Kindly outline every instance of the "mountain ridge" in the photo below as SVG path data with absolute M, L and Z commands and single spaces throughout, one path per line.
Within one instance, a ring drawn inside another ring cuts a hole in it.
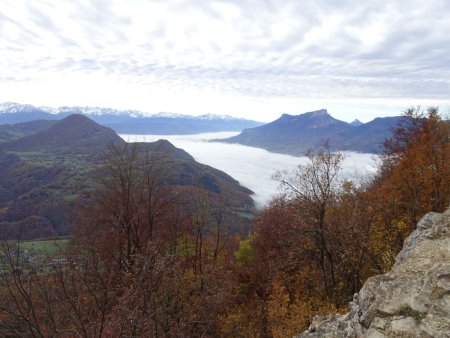
M 355 119 L 351 122 L 349 123 L 353 126 L 359 126 L 363 124 L 359 119 Z
M 353 151 L 372 153 L 378 153 L 382 151 L 385 139 L 390 137 L 392 128 L 395 128 L 403 117 L 395 117 L 377 118 L 364 124 L 356 125 L 333 118 L 325 108 L 315 111 L 308 112 L 298 115 L 284 114 L 274 121 L 258 127 L 244 129 L 239 135 L 224 139 L 217 139 L 213 141 L 236 143 L 265 149 L 269 151 L 298 156 L 302 156 L 307 150 L 320 148 L 328 141 L 332 150 Z
M 73 114 L 53 124 L 47 128 L 2 145 L 0 148 L 18 151 L 25 151 L 29 149 L 44 148 L 52 147 L 57 148 L 71 147 L 77 150 L 81 147 L 96 148 L 105 146 L 109 144 L 123 144 L 125 143 L 112 129 L 102 126 L 83 115 Z
M 71 213 L 79 203 L 87 203 L 101 180 L 107 173 L 105 166 L 110 156 L 117 153 L 107 151 L 115 148 L 121 155 L 121 149 L 128 146 L 135 147 L 141 160 L 164 161 L 164 183 L 177 189 L 196 189 L 218 200 L 223 200 L 224 205 L 232 212 L 243 219 L 240 215 L 253 213 L 254 203 L 250 196 L 253 192 L 222 171 L 197 162 L 193 157 L 182 149 L 177 148 L 165 139 L 150 143 L 138 143 L 129 145 L 112 130 L 99 124 L 85 116 L 76 114 L 55 122 L 43 130 L 0 144 L 0 234 L 4 230 L 9 232 L 11 238 L 31 239 L 35 236 L 42 238 L 69 234 L 73 224 Z M 36 224 L 42 225 L 42 229 L 30 229 L 31 220 L 40 220 Z M 243 228 L 235 231 L 247 231 Z
M 111 108 L 93 107 L 81 107 L 77 106 L 71 107 L 63 106 L 58 108 L 44 107 L 38 107 L 11 102 L 5 102 L 0 105 L 0 124 L 12 124 L 40 119 L 41 120 L 55 120 L 64 118 L 72 114 L 81 114 L 89 117 L 97 122 L 113 129 L 118 133 L 129 134 L 147 133 L 158 134 L 194 134 L 206 132 L 231 131 L 240 131 L 245 128 L 261 125 L 261 122 L 224 115 L 207 114 L 198 116 L 178 114 L 174 113 L 162 112 L 155 114 L 148 114 L 144 112 L 136 110 L 120 110 Z
M 24 122 L 16 124 L 10 124 L 0 125 L 0 143 L 11 141 L 25 136 L 30 135 L 48 128 L 53 124 L 57 123 L 57 120 L 34 120 L 36 121 Z

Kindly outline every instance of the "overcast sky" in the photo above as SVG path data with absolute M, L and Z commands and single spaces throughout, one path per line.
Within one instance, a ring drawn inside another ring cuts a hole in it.
M 225 1 L 203 0 L 172 1 L 128 0 L 77 0 L 0 0 L 0 102 L 9 101 L 51 106 L 72 105 L 102 106 L 123 109 L 136 109 L 152 113 L 161 111 L 194 114 L 212 113 L 239 116 L 265 121 L 273 120 L 283 113 L 298 114 L 326 107 L 333 116 L 346 120 L 357 118 L 365 122 L 376 116 L 397 115 L 412 105 L 437 105 L 446 112 L 450 108 L 450 1 L 446 0 L 347 0 L 247 0 Z

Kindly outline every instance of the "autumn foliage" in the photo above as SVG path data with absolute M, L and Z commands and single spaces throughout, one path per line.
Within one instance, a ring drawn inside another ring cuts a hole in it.
M 238 218 L 222 202 L 220 196 L 213 196 L 191 186 L 182 188 L 169 185 L 165 174 L 170 158 L 138 151 L 132 147 L 111 147 L 111 160 L 102 180 L 102 187 L 90 206 L 80 209 L 77 219 L 78 226 L 64 259 L 51 265 L 39 266 L 21 256 L 17 245 L 8 241 L 2 243 L 0 299 L 0 335 L 21 336 L 69 336 L 98 337 L 108 336 L 185 337 L 281 337 L 292 336 L 306 327 L 314 315 L 346 310 L 348 302 L 369 276 L 389 270 L 406 237 L 422 215 L 429 211 L 443 211 L 450 204 L 450 166 L 449 123 L 441 118 L 433 107 L 425 113 L 417 109 L 408 110 L 403 121 L 386 143 L 378 174 L 370 181 L 352 182 L 339 175 L 344 155 L 332 152 L 326 143 L 321 151 L 308 153 L 308 163 L 299 166 L 295 173 L 277 173 L 274 178 L 280 182 L 281 193 L 260 211 L 248 236 L 243 239 L 233 232 Z
M 251 238 L 251 257 L 238 273 L 239 286 L 234 307 L 226 323 L 228 329 L 238 327 L 243 336 L 276 337 L 290 336 L 306 328 L 313 315 L 345 310 L 354 293 L 358 291 L 368 277 L 389 270 L 406 237 L 413 229 L 418 220 L 428 211 L 443 212 L 450 205 L 450 165 L 449 122 L 440 118 L 437 109 L 431 107 L 426 113 L 417 108 L 406 111 L 401 125 L 393 131 L 392 138 L 385 143 L 385 152 L 381 155 L 379 172 L 372 181 L 358 184 L 338 178 L 343 155 L 330 152 L 327 146 L 320 152 L 307 154 L 310 161 L 292 174 L 280 173 L 276 175 L 285 193 L 267 205 L 255 222 Z

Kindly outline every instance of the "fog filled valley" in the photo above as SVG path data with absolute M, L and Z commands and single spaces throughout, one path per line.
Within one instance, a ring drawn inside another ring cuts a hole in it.
M 130 0 L 0 0 L 0 337 L 90 337 L 213 338 L 450 338 L 450 4 L 450 0 L 341 1 L 255 0 Z
M 244 186 L 255 192 L 252 197 L 259 208 L 263 207 L 267 202 L 277 194 L 279 183 L 272 176 L 278 171 L 294 171 L 299 165 L 307 163 L 307 158 L 270 152 L 263 149 L 236 144 L 217 142 L 208 142 L 212 140 L 226 138 L 238 135 L 240 132 L 222 132 L 218 133 L 208 133 L 192 135 L 139 135 L 119 134 L 126 142 L 152 142 L 162 139 L 166 139 L 177 147 L 185 150 L 199 162 L 214 167 L 227 173 L 239 181 Z M 343 152 L 345 157 L 340 175 L 356 182 L 369 179 L 377 172 L 377 156 L 372 154 L 349 152 Z
M 396 267 L 397 255 L 423 215 L 430 211 L 443 213 L 450 203 L 450 166 L 449 125 L 436 108 L 407 110 L 401 117 L 379 119 L 356 126 L 334 119 L 324 109 L 293 116 L 283 115 L 274 122 L 236 132 L 216 132 L 180 135 L 122 134 L 91 119 L 89 114 L 70 114 L 47 120 L 30 120 L 37 111 L 25 105 L 22 117 L 28 120 L 0 126 L 0 336 L 59 336 L 248 337 L 278 337 L 293 336 L 306 329 L 317 338 L 313 316 L 347 311 L 352 298 L 371 277 Z M 399 312 L 416 332 L 441 332 L 441 321 L 421 324 L 429 312 L 446 322 L 446 312 L 418 309 L 402 301 L 391 313 L 393 322 Z M 136 120 L 128 115 L 130 127 L 145 120 L 167 130 L 185 119 L 179 116 Z M 190 128 L 217 128 L 223 117 L 209 117 L 200 119 L 190 118 Z M 352 332 L 369 332 L 357 313 Z M 307 139 L 311 148 L 298 155 L 306 146 L 298 138 L 302 134 L 315 136 Z M 18 105 L 7 104 L 15 110 L 2 118 L 17 118 Z M 272 138 L 280 153 L 266 150 Z M 351 151 L 361 146 L 378 152 L 366 153 Z M 122 117 L 99 115 L 104 122 Z M 382 332 L 397 330 L 394 323 Z M 428 301 L 439 305 L 443 297 Z M 370 135 L 371 143 L 360 137 Z M 260 144 L 262 148 L 243 144 Z

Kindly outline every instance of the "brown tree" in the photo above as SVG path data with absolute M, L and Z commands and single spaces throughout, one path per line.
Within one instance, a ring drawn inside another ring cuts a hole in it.
M 433 211 L 443 212 L 450 204 L 450 153 L 449 132 L 450 124 L 441 118 L 437 108 L 432 107 L 425 112 L 419 108 L 412 108 L 407 110 L 400 126 L 393 131 L 393 137 L 385 142 L 386 150 L 382 157 L 382 165 L 378 176 L 370 188 L 373 200 L 372 206 L 377 210 L 377 232 L 383 245 L 377 247 L 380 264 L 386 269 L 390 267 L 397 252 L 401 249 L 404 240 L 413 229 L 417 222 L 426 212 Z
M 317 252 L 317 262 L 321 273 L 321 277 L 325 293 L 331 297 L 332 291 L 336 287 L 335 262 L 330 248 L 330 244 L 333 240 L 330 236 L 330 231 L 327 213 L 336 202 L 340 186 L 339 174 L 344 157 L 342 153 L 332 153 L 328 144 L 326 143 L 323 149 L 316 153 L 309 151 L 306 155 L 309 161 L 304 165 L 300 165 L 294 174 L 286 176 L 286 174 L 279 173 L 274 176 L 285 190 L 288 197 L 296 201 L 299 206 L 305 224 L 311 225 L 302 232 L 312 235 L 314 239 Z

